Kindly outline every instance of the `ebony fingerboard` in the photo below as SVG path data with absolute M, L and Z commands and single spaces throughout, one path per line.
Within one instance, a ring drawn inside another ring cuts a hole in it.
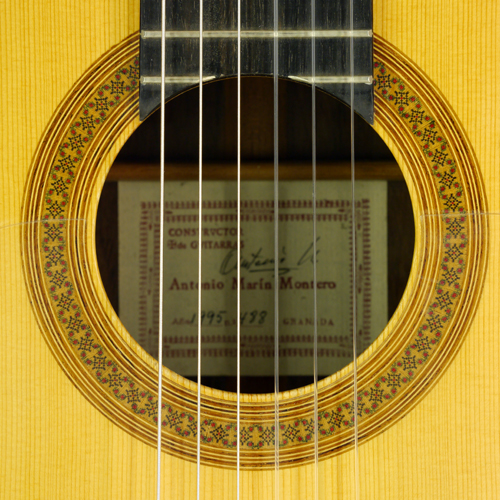
M 278 73 L 280 77 L 311 84 L 314 75 L 316 87 L 351 105 L 351 83 L 353 83 L 353 108 L 369 123 L 373 124 L 372 52 L 373 48 L 372 29 L 373 21 L 372 0 L 354 0 L 354 17 L 351 31 L 348 0 L 317 0 L 315 8 L 315 31 L 312 35 L 311 0 L 284 0 L 279 3 L 278 54 Z M 199 23 L 199 0 L 169 0 L 166 7 L 165 74 L 165 96 L 167 100 L 199 83 L 200 48 Z M 237 38 L 237 0 L 205 0 L 203 4 L 203 77 L 205 82 L 217 79 L 236 76 L 238 55 Z M 241 74 L 247 76 L 273 76 L 274 34 L 273 0 L 241 0 Z M 161 104 L 161 0 L 141 0 L 140 95 L 140 119 L 144 119 Z M 354 66 L 351 70 L 351 45 L 354 53 Z M 314 71 L 312 57 L 313 39 L 315 46 Z

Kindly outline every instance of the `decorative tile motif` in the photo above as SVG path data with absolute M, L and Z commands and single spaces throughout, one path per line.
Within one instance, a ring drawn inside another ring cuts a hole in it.
M 380 62 L 375 62 L 375 90 L 402 117 L 408 128 L 414 135 L 433 175 L 435 188 L 440 201 L 445 234 L 443 245 L 443 258 L 433 297 L 423 320 L 412 339 L 391 366 L 386 368 L 370 386 L 359 388 L 356 406 L 351 397 L 319 412 L 317 425 L 320 440 L 354 426 L 354 411 L 361 421 L 376 413 L 406 388 L 433 356 L 436 346 L 441 342 L 462 290 L 463 272 L 468 253 L 468 228 L 466 212 L 464 208 L 460 175 L 444 134 L 413 89 Z M 45 285 L 52 299 L 52 310 L 66 336 L 66 340 L 91 377 L 95 378 L 112 398 L 139 418 L 151 423 L 158 422 L 158 397 L 144 389 L 139 382 L 119 368 L 112 356 L 98 341 L 92 330 L 84 307 L 77 299 L 67 266 L 67 207 L 73 195 L 74 182 L 83 167 L 86 152 L 94 137 L 122 100 L 138 90 L 138 59 L 133 59 L 116 72 L 112 80 L 98 88 L 95 93 L 82 107 L 76 120 L 69 126 L 66 137 L 59 146 L 57 158 L 52 165 L 48 190 L 45 194 L 45 222 L 41 233 L 45 279 Z M 204 419 L 198 427 L 195 415 L 164 400 L 161 410 L 161 421 L 168 434 L 179 436 L 194 445 L 199 427 L 203 444 L 222 449 L 235 449 L 237 442 L 237 431 L 235 423 L 228 420 Z M 314 441 L 315 421 L 309 417 L 281 420 L 279 427 L 279 446 L 287 448 Z M 242 426 L 239 432 L 241 447 L 245 450 L 273 450 L 275 441 L 275 426 L 256 423 Z

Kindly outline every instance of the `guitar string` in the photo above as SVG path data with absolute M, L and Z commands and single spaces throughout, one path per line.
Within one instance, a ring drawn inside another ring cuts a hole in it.
M 199 31 L 199 135 L 199 149 L 198 153 L 199 159 L 199 191 L 198 196 L 199 200 L 198 215 L 198 312 L 198 326 L 197 324 L 198 334 L 197 379 L 197 474 L 197 500 L 200 500 L 200 484 L 201 480 L 200 476 L 201 468 L 201 383 L 202 327 L 201 309 L 202 275 L 202 207 L 203 193 L 202 189 L 203 145 L 202 125 L 203 123 L 203 0 L 200 0 Z
M 314 474 L 315 498 L 318 498 L 318 414 L 317 331 L 317 264 L 316 260 L 317 248 L 316 203 L 316 131 L 315 40 L 313 36 L 312 41 L 312 142 L 313 212 L 313 269 L 314 337 L 314 388 L 315 470 Z M 354 369 L 353 379 L 354 395 L 355 460 L 355 486 L 356 498 L 359 498 L 359 477 L 357 408 L 356 315 L 356 307 L 355 194 L 354 119 L 354 85 L 351 81 L 350 87 L 351 107 L 351 186 L 353 265 L 353 347 Z M 238 0 L 237 80 L 237 166 L 238 172 L 237 187 L 238 191 L 237 210 L 237 258 L 238 262 L 237 275 L 237 318 L 240 318 L 241 297 L 240 275 L 241 235 L 241 0 Z M 163 308 L 163 266 L 164 212 L 160 209 L 159 330 L 158 376 L 158 432 L 157 455 L 157 498 L 160 499 L 161 483 L 161 419 L 162 397 L 162 338 Z M 160 207 L 164 206 L 164 176 L 165 58 L 165 0 L 162 0 L 161 41 L 161 103 L 160 160 L 161 166 Z M 199 239 L 202 232 L 202 138 L 203 69 L 202 64 L 203 52 L 203 4 L 200 0 L 200 48 L 199 101 Z M 275 456 L 276 471 L 279 471 L 279 449 L 278 445 L 279 419 L 278 394 L 279 390 L 278 325 L 278 302 L 277 297 L 278 287 L 275 286 Z M 239 438 L 240 418 L 241 338 L 240 321 L 237 321 L 237 486 L 237 500 L 240 496 L 240 442 Z M 274 120 L 275 178 L 275 253 L 278 247 L 277 218 L 278 203 L 277 180 L 278 176 L 277 129 L 277 37 L 275 37 L 274 99 L 275 103 Z M 197 380 L 198 384 L 197 405 L 198 423 L 201 419 L 201 289 L 199 285 L 198 290 L 198 355 Z M 200 494 L 200 431 L 197 435 L 197 499 Z M 354 76 L 353 37 L 350 37 L 350 60 L 351 76 Z M 311 18 L 312 32 L 315 32 L 315 0 L 311 1 Z M 201 283 L 201 242 L 199 242 L 198 269 L 198 282 Z M 350 29 L 353 30 L 353 2 L 350 0 Z M 277 284 L 278 268 L 278 258 L 275 254 L 275 285 Z M 277 0 L 275 0 L 275 31 L 277 31 Z M 278 480 L 276 480 L 276 490 L 279 496 Z
M 237 453 L 237 485 L 236 498 L 239 500 L 240 496 L 240 445 L 240 398 L 241 350 L 241 0 L 238 0 L 237 9 L 237 26 L 238 30 L 237 41 L 237 322 L 236 320 L 237 328 L 237 425 L 236 429 Z
M 275 414 L 274 431 L 275 441 L 275 499 L 279 500 L 280 491 L 279 474 L 279 433 L 280 429 L 279 424 L 279 381 L 279 212 L 279 192 L 278 188 L 279 176 L 279 111 L 278 88 L 278 71 L 279 67 L 278 54 L 279 45 L 278 32 L 279 27 L 278 20 L 278 0 L 274 0 L 273 4 L 274 26 L 273 57 L 273 100 L 274 112 L 273 117 L 274 121 L 273 125 L 274 161 L 274 354 Z
M 351 79 L 350 88 L 350 125 L 351 147 L 351 222 L 352 244 L 352 302 L 353 308 L 352 312 L 353 324 L 352 330 L 353 338 L 352 344 L 353 356 L 353 403 L 354 425 L 354 485 L 355 499 L 359 500 L 360 496 L 359 481 L 359 460 L 358 437 L 358 410 L 357 387 L 357 296 L 356 283 L 357 279 L 356 266 L 356 216 L 355 203 L 356 199 L 355 184 L 355 141 L 354 118 L 354 83 Z M 351 35 L 349 44 L 350 74 L 351 78 L 354 77 L 354 39 Z M 354 28 L 354 0 L 349 0 L 349 20 L 351 33 Z
M 319 496 L 319 480 L 318 476 L 319 456 L 318 402 L 318 362 L 317 358 L 318 352 L 318 318 L 317 311 L 318 307 L 317 300 L 317 232 L 316 209 L 316 155 L 317 145 L 316 137 L 317 133 L 316 126 L 316 41 L 315 37 L 316 19 L 316 5 L 315 0 L 311 0 L 311 30 L 313 35 L 311 42 L 311 84 L 312 130 L 312 194 L 313 216 L 313 315 L 314 319 L 313 342 L 313 375 L 314 397 L 314 408 L 313 412 L 314 426 L 314 498 L 318 500 Z
M 159 254 L 159 308 L 158 319 L 159 323 L 158 328 L 158 395 L 157 420 L 157 500 L 160 500 L 161 494 L 161 450 L 162 418 L 161 414 L 162 406 L 162 363 L 163 317 L 163 255 L 164 251 L 163 247 L 164 235 L 164 183 L 165 173 L 164 169 L 165 159 L 165 147 L 164 143 L 165 135 L 165 31 L 166 9 L 166 0 L 162 0 L 161 5 L 161 30 L 162 34 L 161 41 L 161 99 L 160 152 L 160 231 Z

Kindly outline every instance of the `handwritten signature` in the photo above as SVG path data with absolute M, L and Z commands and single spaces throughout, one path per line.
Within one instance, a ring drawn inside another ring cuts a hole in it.
M 261 246 L 257 251 L 250 254 L 250 257 L 240 256 L 240 267 L 252 273 L 261 272 L 275 272 L 275 257 L 270 257 L 265 255 Z M 281 276 L 298 269 L 308 263 L 314 263 L 314 246 L 311 242 L 306 250 L 302 253 L 300 257 L 297 261 L 290 264 L 287 263 L 287 252 L 286 247 L 281 248 L 283 256 L 279 258 L 278 267 L 278 274 Z M 237 249 L 231 249 L 223 259 L 219 270 L 220 274 L 225 275 L 237 270 Z M 316 248 L 316 256 L 320 253 Z M 316 241 L 320 240 L 319 236 Z

